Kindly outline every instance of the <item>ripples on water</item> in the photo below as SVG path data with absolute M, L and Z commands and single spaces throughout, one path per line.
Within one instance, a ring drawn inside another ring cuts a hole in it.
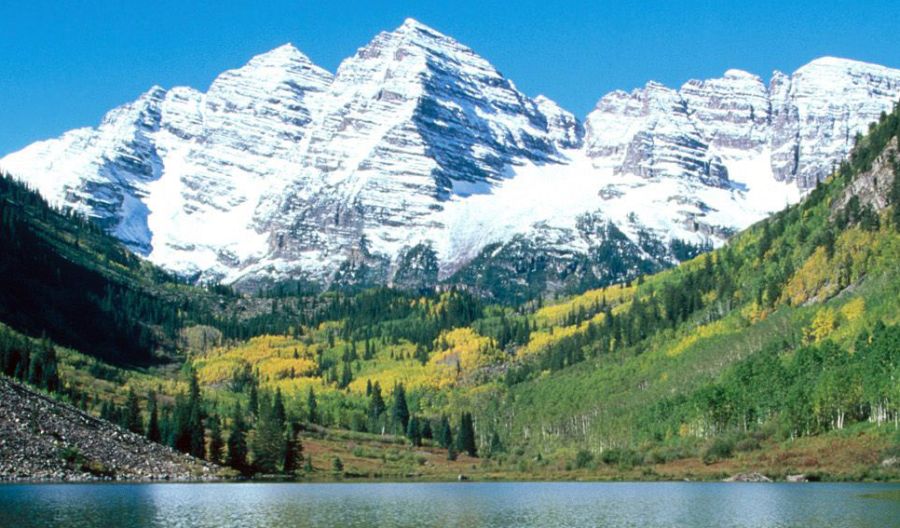
M 795 528 L 816 527 L 881 528 L 900 527 L 900 501 L 862 497 L 867 494 L 899 489 L 898 485 L 852 484 L 593 483 L 311 484 L 251 484 L 70 484 L 0 485 L 0 526 L 22 528 L 57 526 L 94 528 L 105 527 L 382 527 L 386 528 L 419 527 L 642 527 Z

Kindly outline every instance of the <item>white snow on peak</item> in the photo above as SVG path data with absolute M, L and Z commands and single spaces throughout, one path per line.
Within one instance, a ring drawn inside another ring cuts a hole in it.
M 334 75 L 316 65 L 291 44 L 282 45 L 216 77 L 205 93 L 188 87 L 152 88 L 132 102 L 111 110 L 97 127 L 74 130 L 0 158 L 0 166 L 32 185 L 53 203 L 74 207 L 98 219 L 129 246 L 165 268 L 211 280 L 300 277 L 329 282 L 340 267 L 364 254 L 387 258 L 393 270 L 408 249 L 423 244 L 435 249 L 443 277 L 459 269 L 491 244 L 553 231 L 552 249 L 587 253 L 594 242 L 578 229 L 585 215 L 611 222 L 636 243 L 648 235 L 664 243 L 672 239 L 721 244 L 730 234 L 795 201 L 849 151 L 853 137 L 900 97 L 900 70 L 829 57 L 819 58 L 790 75 L 774 73 L 768 87 L 756 74 L 730 69 L 721 78 L 689 81 L 676 90 L 653 81 L 631 92 L 617 91 L 604 95 L 583 122 L 544 95 L 528 98 L 475 51 L 412 18 L 393 31 L 383 32 L 341 64 Z

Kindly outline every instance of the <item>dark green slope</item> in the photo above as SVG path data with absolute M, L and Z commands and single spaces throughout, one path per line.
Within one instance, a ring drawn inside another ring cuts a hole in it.
M 190 288 L 177 282 L 176 278 L 136 257 L 94 223 L 75 215 L 54 210 L 36 193 L 8 176 L 0 176 L 0 321 L 26 334 L 36 336 L 45 335 L 57 343 L 74 348 L 118 364 L 146 364 L 158 360 L 158 353 L 173 350 L 178 329 L 194 319 L 208 318 L 205 307 L 211 295 L 199 288 Z

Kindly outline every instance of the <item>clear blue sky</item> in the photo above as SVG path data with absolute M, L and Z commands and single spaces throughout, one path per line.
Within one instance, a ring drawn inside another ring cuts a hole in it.
M 411 16 L 465 43 L 485 57 L 529 95 L 545 94 L 582 117 L 604 93 L 616 88 L 633 89 L 653 79 L 675 87 L 689 79 L 717 76 L 729 68 L 741 68 L 768 78 L 773 68 L 789 72 L 818 56 L 833 55 L 900 67 L 900 0 L 835 1 L 791 0 L 746 2 L 692 0 L 664 2 L 597 1 L 586 2 L 459 0 L 433 2 L 323 1 L 151 1 L 3 0 L 0 4 L 0 155 L 72 128 L 96 124 L 108 109 L 133 99 L 152 85 L 189 85 L 204 90 L 216 75 L 284 42 L 292 42 L 318 64 L 334 72 L 339 62 L 382 30 L 393 29 Z

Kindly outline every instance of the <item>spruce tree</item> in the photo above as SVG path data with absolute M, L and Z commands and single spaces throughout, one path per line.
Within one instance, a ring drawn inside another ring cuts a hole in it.
M 206 455 L 205 442 L 205 430 L 203 424 L 203 416 L 201 395 L 196 372 L 191 372 L 191 378 L 188 404 L 189 406 L 189 421 L 188 425 L 190 438 L 190 454 L 195 457 L 202 458 Z
M 401 382 L 395 386 L 393 397 L 393 402 L 391 416 L 395 433 L 400 434 L 405 433 L 409 420 L 410 415 L 406 399 L 405 390 Z
M 253 466 L 258 472 L 271 474 L 278 471 L 278 466 L 284 462 L 284 428 L 278 421 L 272 401 L 268 393 L 263 393 L 260 398 L 259 405 L 259 413 L 254 431 L 251 437 L 252 441 L 250 446 L 253 456 Z
M 380 428 L 381 418 L 385 411 L 386 405 L 382 396 L 380 384 L 376 381 L 372 387 L 371 394 L 367 411 L 369 423 L 369 429 L 373 432 L 377 432 Z
M 300 439 L 293 424 L 286 425 L 284 437 L 285 438 L 284 457 L 282 468 L 283 472 L 287 474 L 293 474 L 297 472 L 303 459 L 302 454 L 303 447 Z
M 286 411 L 283 400 L 282 394 L 280 389 L 276 389 L 276 391 L 273 403 L 273 410 L 274 416 L 277 422 L 282 429 L 285 425 L 286 419 Z
M 465 412 L 461 415 L 459 431 L 457 438 L 457 448 L 459 452 L 465 452 L 471 456 L 477 456 L 477 451 L 475 439 L 475 435 L 473 421 L 471 414 L 467 412 Z
M 148 409 L 149 419 L 147 427 L 147 436 L 149 440 L 159 443 L 162 441 L 162 437 L 159 420 L 157 399 L 155 391 L 150 391 L 148 395 Z
M 447 449 L 453 447 L 453 435 L 450 423 L 446 416 L 442 416 L 441 420 L 438 440 L 440 447 Z
M 218 464 L 222 462 L 222 453 L 224 445 L 220 421 L 217 416 L 213 416 L 208 419 L 210 431 L 210 438 L 206 460 Z
M 407 438 L 409 439 L 413 446 L 421 446 L 421 438 L 420 424 L 418 419 L 416 416 L 412 416 L 409 420 L 407 428 L 406 433 Z
M 249 391 L 248 412 L 254 416 L 258 416 L 259 408 L 259 401 L 258 386 L 257 381 L 254 377 L 250 384 Z
M 319 419 L 317 407 L 317 402 L 315 394 L 311 386 L 308 391 L 307 404 L 307 414 L 309 423 L 317 424 L 319 423 Z
M 128 430 L 142 436 L 144 433 L 139 401 L 137 396 L 132 387 L 129 387 L 125 412 L 125 424 Z
M 226 460 L 226 464 L 244 474 L 248 474 L 246 434 L 244 429 L 243 416 L 239 402 L 234 409 L 231 427 L 227 444 L 228 452 Z

